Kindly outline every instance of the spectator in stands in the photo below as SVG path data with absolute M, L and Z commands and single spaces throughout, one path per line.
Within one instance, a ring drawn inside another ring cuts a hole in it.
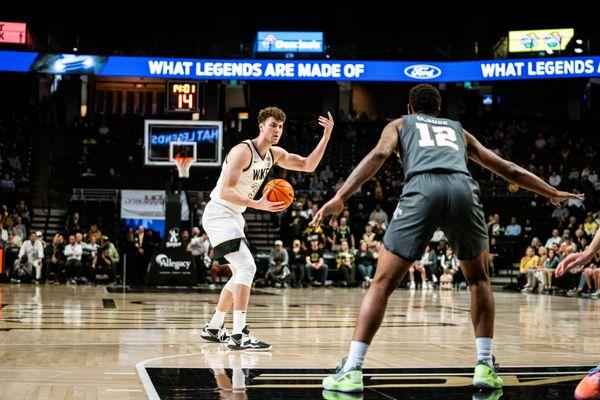
M 355 282 L 355 259 L 354 252 L 350 249 L 348 240 L 342 240 L 340 244 L 340 250 L 337 254 L 336 259 L 337 268 L 340 273 L 340 284 L 342 287 L 353 286 Z
M 15 210 L 13 214 L 13 217 L 19 216 L 23 219 L 22 220 L 25 225 L 29 225 L 31 221 L 29 210 L 24 200 L 19 200 L 18 204 L 16 205 Z
M 341 243 L 346 240 L 351 247 L 351 248 L 355 248 L 355 241 L 354 236 L 351 231 L 350 227 L 347 223 L 347 218 L 341 217 L 339 223 L 335 231 L 334 242 L 337 247 L 338 244 L 341 248 Z
M 96 243 L 99 243 L 101 241 L 102 235 L 101 231 L 98 230 L 98 226 L 96 224 L 92 224 L 90 227 L 90 229 L 87 236 L 88 237 L 88 241 L 91 237 L 95 237 L 96 241 Z
M 16 187 L 15 184 L 14 180 L 12 180 L 9 174 L 5 174 L 3 179 L 0 182 L 0 193 L 4 193 L 4 194 L 8 193 L 12 193 L 14 192 Z
M 444 231 L 443 231 L 441 227 L 437 227 L 432 237 L 431 242 L 432 242 L 437 246 L 438 243 L 442 240 L 448 241 L 447 240 L 447 238 Z
M 189 251 L 194 259 L 194 263 L 196 268 L 197 280 L 198 284 L 206 284 L 206 269 L 204 261 L 205 251 L 204 240 L 198 227 L 194 227 L 192 230 L 192 236 L 187 246 L 187 251 Z
M 75 235 L 69 235 L 69 244 L 66 245 L 64 249 L 64 255 L 66 259 L 65 266 L 70 283 L 75 283 L 79 277 L 83 275 L 82 270 L 82 266 L 81 259 L 83 251 L 82 246 L 76 240 Z
M 372 223 L 367 223 L 365 226 L 365 232 L 364 232 L 362 237 L 362 241 L 364 241 L 367 246 L 368 250 L 372 251 L 378 246 L 378 242 L 375 237 L 376 236 L 374 232 L 373 231 L 373 227 Z
M 15 266 L 16 270 L 12 270 L 16 280 L 23 283 L 33 280 L 37 283 L 41 281 L 41 271 L 44 254 L 44 250 L 42 244 L 37 239 L 36 233 L 32 231 L 29 236 L 29 239 L 22 244 L 18 255 L 19 261 Z
M 67 224 L 67 229 L 69 234 L 74 234 L 81 231 L 81 227 L 80 216 L 78 212 L 75 212 L 71 218 L 69 220 Z
M 374 210 L 370 213 L 369 219 L 370 221 L 374 221 L 383 227 L 387 227 L 388 223 L 388 216 L 386 212 L 381 208 L 381 204 L 377 203 Z
M 556 173 L 556 171 L 552 171 L 550 176 L 549 179 L 549 184 L 554 187 L 557 188 L 560 186 L 561 182 L 561 176 Z
M 23 224 L 22 219 L 19 215 L 15 219 L 15 223 L 14 227 L 16 231 L 16 234 L 20 236 L 21 238 L 25 238 L 27 233 L 27 228 L 25 224 Z
M 316 226 L 312 227 L 308 226 L 304 231 L 303 235 L 307 247 L 309 247 L 312 240 L 316 237 L 320 247 L 325 247 L 327 242 L 329 242 L 330 239 L 333 240 L 331 237 L 326 237 L 322 226 Z
M 566 220 L 569 216 L 569 211 L 566 207 L 562 206 L 564 207 L 558 207 L 553 210 L 551 214 L 551 218 L 556 219 L 558 224 L 562 226 L 565 222 Z
M 530 270 L 535 271 L 538 264 L 538 257 L 535 252 L 532 246 L 528 246 L 525 253 L 525 256 L 521 258 L 520 265 L 520 274 L 517 279 L 518 286 L 528 290 L 531 286 L 528 280 Z
M 305 270 L 307 279 L 309 285 L 321 286 L 321 285 L 325 286 L 329 267 L 327 265 L 324 261 L 323 250 L 319 246 L 319 242 L 318 237 L 312 236 L 310 243 L 310 247 L 307 252 L 305 260 Z M 321 281 L 313 280 L 313 274 L 320 274 Z
M 321 181 L 327 184 L 331 184 L 334 177 L 334 174 L 329 164 L 327 164 L 324 169 L 320 172 L 319 176 Z
M 95 235 L 88 237 L 87 242 L 78 239 L 80 234 L 76 234 L 76 238 L 78 242 L 82 247 L 82 264 L 85 270 L 89 270 L 92 266 L 93 260 L 96 256 L 99 248 Z
M 355 261 L 357 269 L 360 275 L 361 281 L 361 286 L 368 288 L 371 285 L 377 258 L 378 258 L 378 253 L 373 251 L 369 249 L 368 244 L 365 240 L 361 240 L 359 245 L 359 249 L 355 256 Z
M 97 253 L 93 260 L 92 265 L 92 275 L 91 273 L 92 282 L 97 283 L 102 282 L 109 283 L 114 281 L 115 273 L 115 268 L 113 262 L 109 256 L 109 246 L 104 245 Z
M 448 247 L 445 253 L 440 260 L 440 264 L 443 270 L 443 274 L 440 278 L 440 287 L 443 289 L 452 289 L 454 283 L 464 283 L 464 278 L 460 269 L 460 264 L 458 258 L 454 254 L 452 248 Z
M 267 281 L 272 287 L 279 288 L 288 288 L 292 277 L 286 261 L 284 262 L 283 258 L 281 257 L 284 253 L 280 252 L 276 252 L 276 257 L 273 261 L 268 270 L 265 277 Z M 285 255 L 288 255 L 286 250 Z M 273 255 L 273 250 L 271 254 Z
M 8 211 L 8 207 L 4 204 L 3 204 L 0 210 L 0 223 L 1 221 L 3 225 L 10 233 L 10 231 L 14 224 L 14 221 L 12 217 L 9 213 Z
M 292 275 L 291 282 L 292 287 L 301 287 L 304 279 L 304 273 L 306 260 L 305 259 L 305 253 L 302 248 L 300 239 L 294 239 L 292 244 L 292 248 L 289 257 L 289 264 Z
M 551 248 L 552 244 L 555 243 L 560 246 L 562 239 L 559 235 L 560 235 L 558 229 L 553 229 L 552 234 L 552 236 L 547 240 L 545 246 L 543 246 L 547 249 Z
M 219 277 L 224 277 L 228 279 L 232 278 L 232 274 L 228 264 L 221 264 L 219 260 L 214 259 L 214 250 L 211 249 L 209 257 L 213 260 L 211 267 L 211 283 L 209 287 L 212 289 L 216 288 L 216 284 Z
M 151 255 L 152 239 L 146 232 L 144 226 L 140 225 L 137 230 L 134 236 L 134 245 L 136 249 L 136 256 L 133 263 L 132 280 L 133 284 L 143 284 L 144 282 L 146 269 Z
M 47 244 L 44 252 L 46 261 L 46 276 L 48 281 L 57 283 L 62 282 L 62 283 L 66 282 L 65 260 L 64 251 L 64 237 L 58 233 L 54 235 L 52 242 Z
M 595 235 L 597 228 L 598 230 L 598 225 L 593 219 L 592 214 L 593 213 L 589 212 L 585 219 L 584 228 L 585 233 L 588 237 L 592 237 Z
M 544 268 L 543 273 L 545 290 L 548 292 L 552 292 L 555 288 L 553 283 L 553 279 L 554 273 L 558 264 L 558 258 L 554 249 L 551 248 L 547 250 L 547 256 L 545 260 Z
M 274 244 L 276 246 L 270 250 L 269 261 L 269 267 L 272 267 L 279 263 L 281 265 L 287 266 L 289 262 L 289 256 L 287 250 L 283 246 L 283 242 L 280 240 L 276 240 Z
M 504 231 L 504 227 L 501 225 L 500 216 L 499 214 L 494 214 L 493 219 L 492 221 L 488 222 L 488 231 L 491 237 L 492 236 L 500 236 L 502 235 Z
M 113 244 L 107 236 L 103 236 L 102 241 L 104 247 L 105 245 L 108 249 L 108 256 L 110 259 L 115 270 L 117 265 L 120 261 L 120 256 L 118 251 L 114 244 Z
M 428 267 L 432 272 L 437 266 L 437 257 L 436 252 L 432 250 L 431 245 L 426 247 L 426 248 L 424 253 L 419 261 L 413 264 L 409 269 L 409 275 L 410 283 L 409 290 L 416 290 L 416 285 L 414 277 L 415 271 L 419 272 L 421 277 L 421 283 L 423 289 L 428 289 L 432 287 L 427 280 L 427 271 Z
M 361 231 L 369 221 L 363 202 L 359 202 L 356 206 L 356 208 L 353 212 L 353 216 L 351 226 L 354 232 L 361 232 Z
M 7 242 L 9 233 L 8 232 L 7 228 L 6 230 L 5 228 L 2 221 L 0 219 L 0 245 L 2 245 Z
M 517 222 L 517 221 L 516 217 L 511 217 L 511 221 L 509 225 L 506 226 L 505 232 L 505 236 L 512 237 L 516 237 L 520 236 L 522 232 L 522 228 L 521 227 Z

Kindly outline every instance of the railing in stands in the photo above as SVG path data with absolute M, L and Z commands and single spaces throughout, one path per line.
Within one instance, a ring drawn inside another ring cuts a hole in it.
M 72 194 L 70 200 L 73 201 L 111 201 L 117 204 L 119 196 L 119 190 L 115 189 L 100 189 L 78 188 L 73 188 Z

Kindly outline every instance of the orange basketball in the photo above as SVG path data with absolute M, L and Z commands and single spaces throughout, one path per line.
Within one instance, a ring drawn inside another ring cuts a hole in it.
M 282 201 L 286 204 L 286 208 L 290 206 L 294 199 L 294 190 L 292 186 L 286 181 L 282 179 L 273 179 L 265 184 L 263 191 L 263 195 L 265 195 L 267 191 L 271 189 L 268 198 L 269 201 L 274 202 Z

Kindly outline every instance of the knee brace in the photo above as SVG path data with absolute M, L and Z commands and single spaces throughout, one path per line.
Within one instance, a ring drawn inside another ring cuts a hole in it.
M 251 287 L 256 270 L 256 266 L 252 254 L 245 241 L 241 241 L 239 250 L 225 255 L 225 259 L 229 262 L 234 274 L 230 280 L 234 284 L 240 284 Z

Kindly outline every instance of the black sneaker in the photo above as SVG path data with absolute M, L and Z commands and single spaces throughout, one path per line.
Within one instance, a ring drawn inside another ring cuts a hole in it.
M 224 327 L 224 323 L 219 329 L 210 329 L 208 323 L 203 329 L 200 334 L 201 338 L 208 341 L 220 343 L 224 343 L 228 342 L 230 335 L 228 331 Z
M 250 332 L 248 325 L 243 329 L 242 334 L 233 334 L 231 335 L 227 344 L 227 348 L 230 350 L 240 350 L 263 351 L 267 351 L 271 349 L 271 345 L 260 341 L 255 338 Z

